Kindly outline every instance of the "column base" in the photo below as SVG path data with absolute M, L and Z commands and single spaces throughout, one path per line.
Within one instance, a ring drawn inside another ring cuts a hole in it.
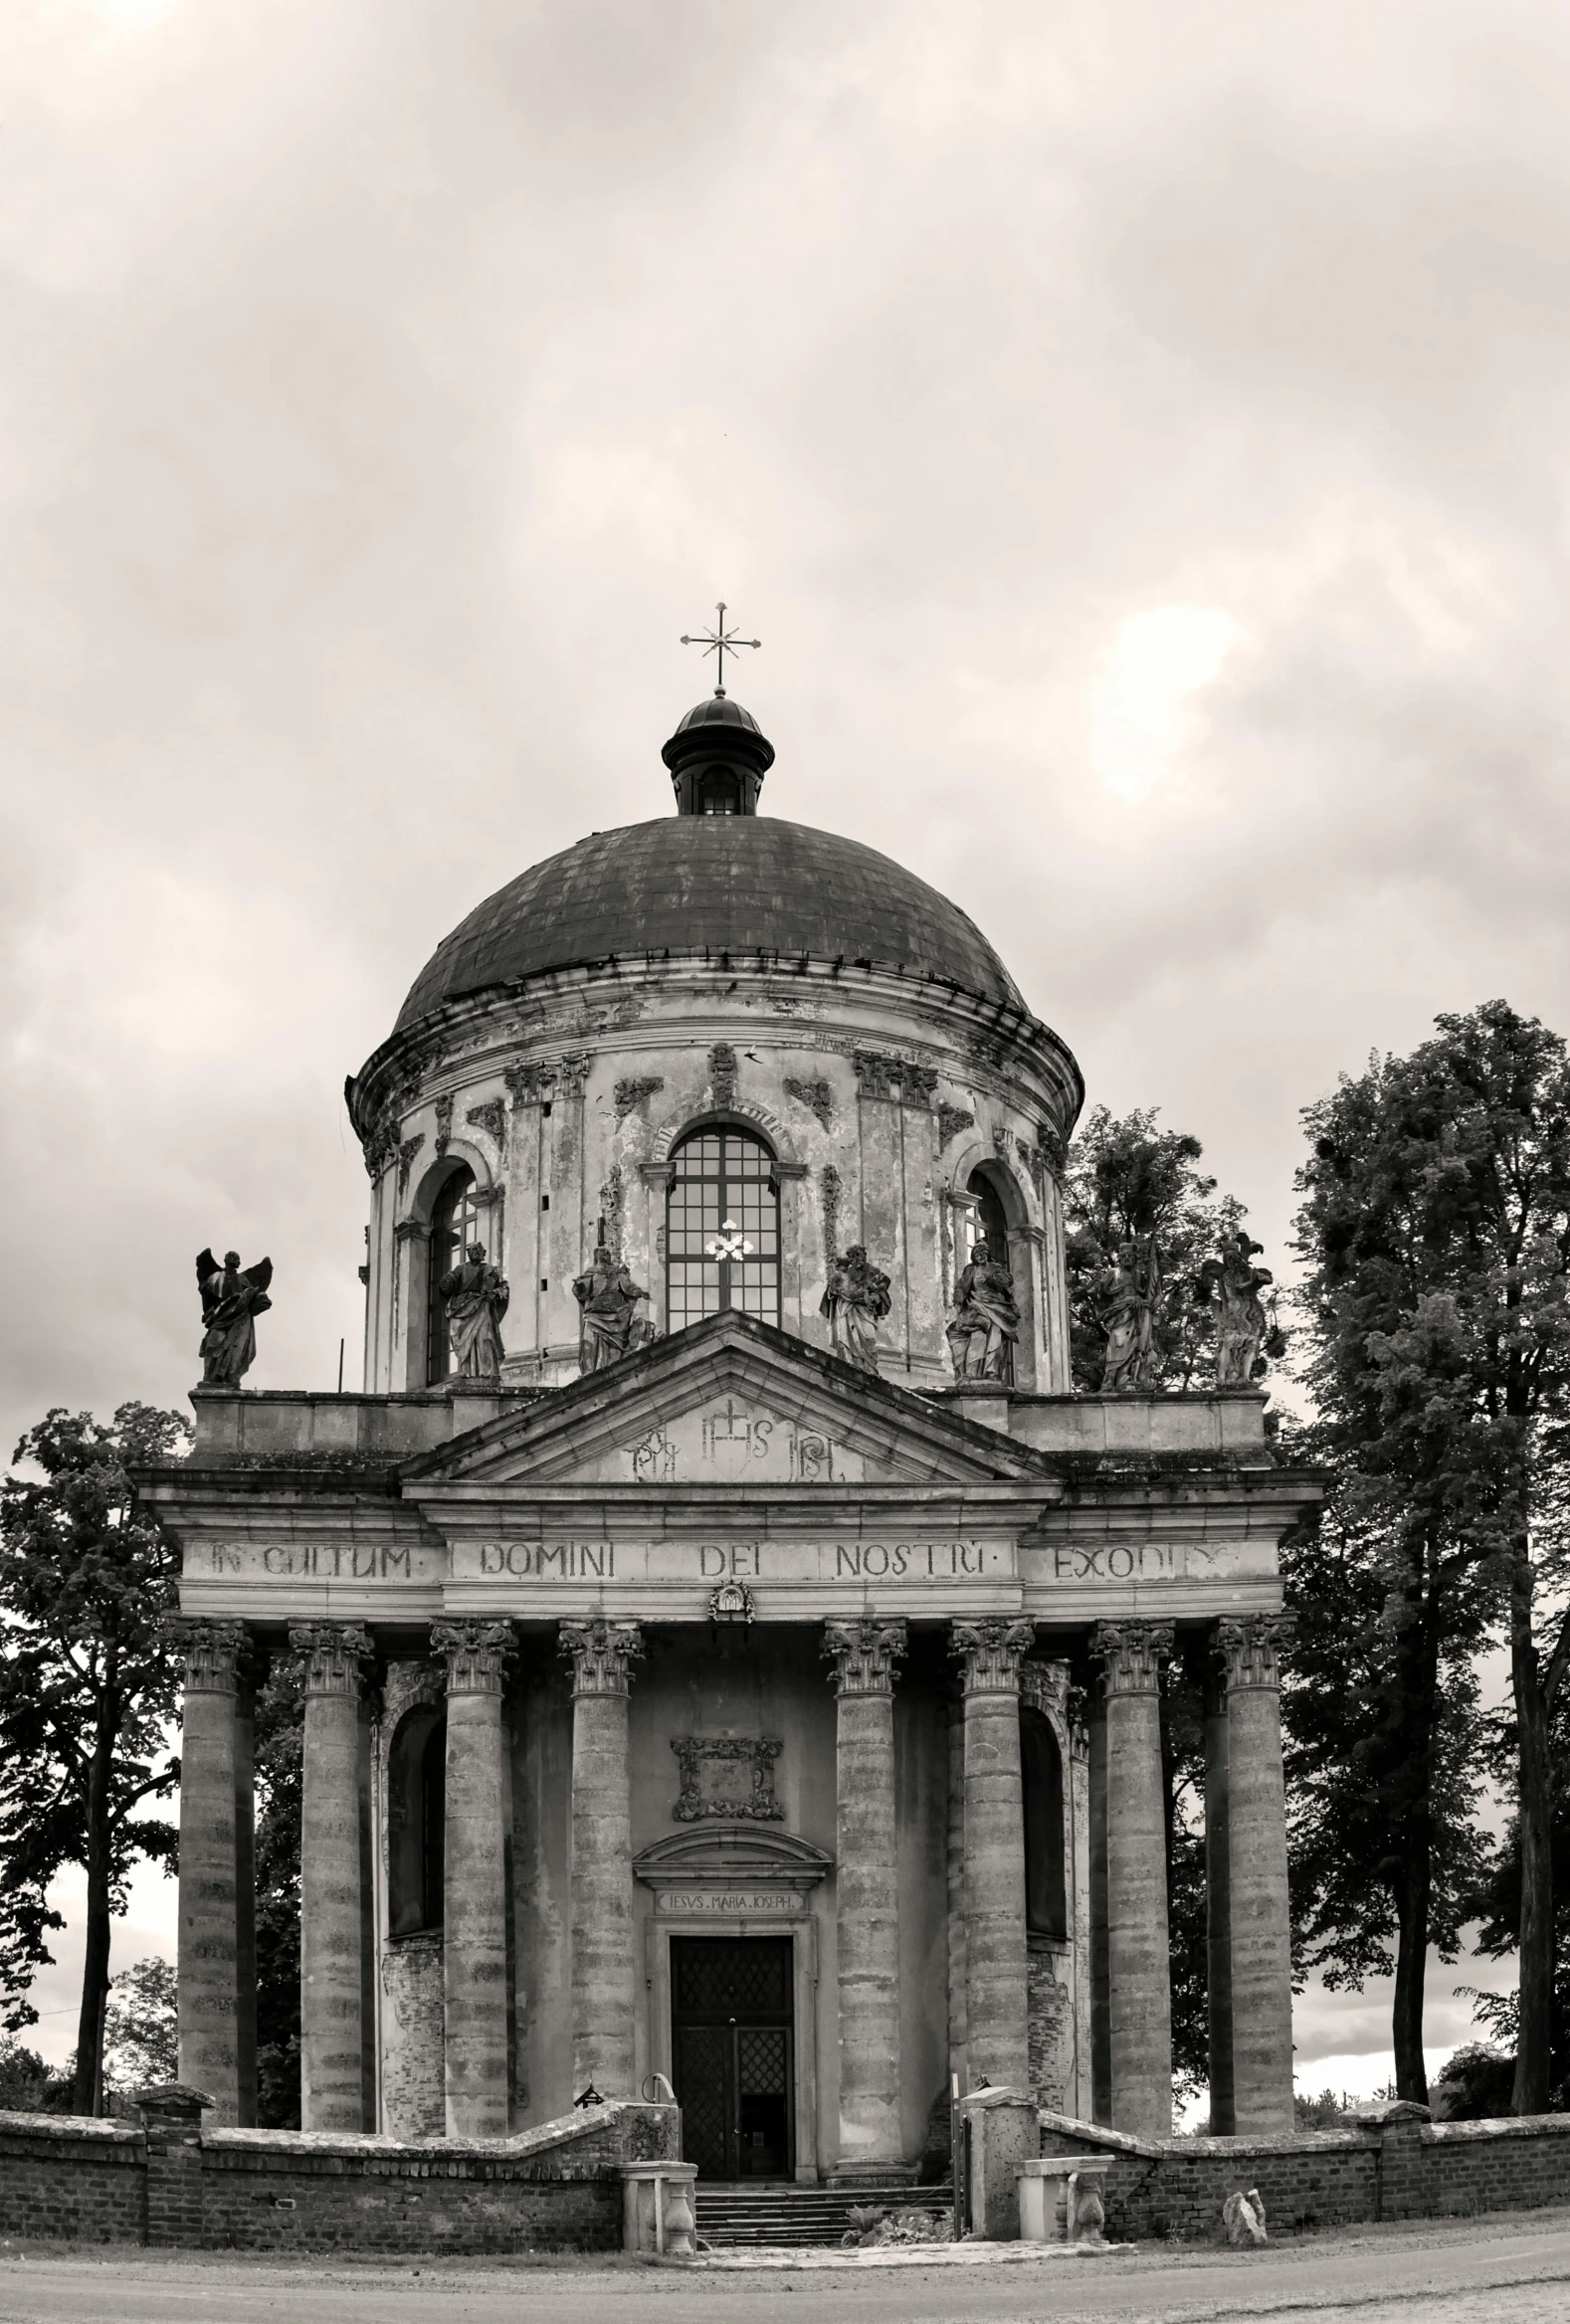
M 919 2164 L 897 2160 L 883 2161 L 865 2159 L 833 2165 L 826 2175 L 826 2184 L 834 2189 L 895 2183 L 903 2185 L 915 2185 L 918 2173 Z

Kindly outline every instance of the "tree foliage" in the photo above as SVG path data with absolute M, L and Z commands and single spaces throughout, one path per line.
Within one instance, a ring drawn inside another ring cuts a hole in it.
M 35 1970 L 51 1961 L 48 1937 L 65 1924 L 48 1902 L 49 1886 L 64 1865 L 79 1864 L 87 1874 L 86 1951 L 75 2084 L 76 2111 L 98 2111 L 111 1914 L 124 1911 L 127 1878 L 138 1856 L 174 1863 L 175 1825 L 146 1811 L 173 1791 L 179 1773 L 166 1739 L 177 1710 L 178 1669 L 160 1630 L 175 1601 L 176 1557 L 149 1519 L 132 1511 L 129 1468 L 177 1456 L 188 1440 L 188 1423 L 174 1414 L 127 1402 L 108 1427 L 56 1408 L 23 1438 L 0 1493 L 0 1983 L 8 1998 L 3 2022 L 12 2033 L 37 2019 L 28 1997 Z
M 1099 1105 L 1086 1116 L 1070 1149 L 1064 1184 L 1072 1357 L 1076 1386 L 1092 1393 L 1100 1386 L 1108 1336 L 1101 1318 L 1111 1271 L 1118 1252 L 1135 1252 L 1154 1286 L 1151 1387 L 1186 1390 L 1204 1375 L 1214 1348 L 1215 1315 L 1199 1285 L 1200 1266 L 1243 1222 L 1246 1208 L 1234 1198 L 1217 1194 L 1217 1181 L 1199 1168 L 1203 1150 L 1197 1137 L 1160 1128 L 1158 1109 L 1136 1109 L 1119 1119 Z
M 1570 1361 L 1570 1065 L 1559 1037 L 1495 1001 L 1465 1015 L 1438 1018 L 1435 1037 L 1405 1059 L 1378 1059 L 1305 1114 L 1313 1155 L 1299 1174 L 1298 1247 L 1306 1266 L 1301 1308 L 1309 1324 L 1308 1382 L 1319 1417 L 1319 1445 L 1336 1472 L 1337 1517 L 1346 1542 L 1371 1570 L 1374 1636 L 1389 1635 L 1389 1667 L 1369 1658 L 1380 1721 L 1410 1765 L 1394 1796 L 1391 1857 L 1398 1917 L 1396 2045 L 1400 2094 L 1422 2098 L 1422 1961 L 1435 1912 L 1444 1923 L 1446 1767 L 1467 1747 L 1473 1708 L 1462 1670 L 1491 1617 L 1503 1618 L 1511 1645 L 1522 1867 L 1521 1990 L 1516 2110 L 1545 2105 L 1554 1962 L 1548 1729 L 1570 1656 L 1565 1621 L 1565 1533 L 1560 1514 Z
M 300 1835 L 302 1792 L 303 1682 L 298 1658 L 284 1657 L 275 1662 L 256 1703 L 256 1750 L 257 1818 L 256 1839 L 258 2122 L 263 2128 L 300 2127 Z
M 174 2081 L 178 2072 L 177 1982 L 175 1966 L 160 1956 L 148 1956 L 112 1979 L 109 2000 L 104 2013 L 103 2069 L 105 2082 L 121 2090 Z

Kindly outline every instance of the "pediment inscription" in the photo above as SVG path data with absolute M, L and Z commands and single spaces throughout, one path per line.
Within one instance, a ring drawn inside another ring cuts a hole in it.
M 642 1485 L 692 1482 L 785 1482 L 805 1484 L 864 1481 L 865 1457 L 822 1430 L 727 1393 L 705 1405 L 659 1422 L 630 1445 L 618 1449 L 621 1473 Z

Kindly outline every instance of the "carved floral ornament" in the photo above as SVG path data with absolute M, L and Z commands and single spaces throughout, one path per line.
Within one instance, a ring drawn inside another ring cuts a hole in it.
M 907 1626 L 904 1620 L 881 1621 L 869 1618 L 854 1622 L 826 1622 L 822 1651 L 835 1663 L 836 1692 L 841 1695 L 887 1695 L 892 1693 L 893 1664 L 906 1652 Z
M 447 1690 L 449 1694 L 501 1694 L 506 1663 L 516 1649 L 512 1626 L 506 1622 L 434 1623 L 431 1633 L 432 1647 L 447 1659 Z
M 1037 1659 L 1032 1657 L 1022 1663 L 1020 1675 L 1021 1700 L 1024 1704 L 1065 1725 L 1069 1723 L 1068 1701 L 1071 1678 L 1070 1664 L 1062 1661 Z
M 1117 1625 L 1098 1623 L 1091 1634 L 1090 1656 L 1101 1663 L 1105 1694 L 1158 1693 L 1161 1662 L 1173 1649 L 1174 1626 L 1169 1622 L 1134 1622 Z
M 188 1692 L 206 1692 L 233 1695 L 239 1691 L 239 1667 L 249 1648 L 245 1624 L 234 1621 L 197 1622 L 174 1619 L 165 1625 L 163 1634 L 173 1647 L 185 1655 L 184 1689 Z
M 954 1622 L 951 1633 L 951 1652 L 964 1658 L 963 1682 L 966 1695 L 990 1692 L 1019 1693 L 1021 1662 L 1035 1643 L 1035 1625 L 1027 1621 L 1012 1621 L 1001 1617 L 972 1622 Z
M 627 1695 L 630 1688 L 630 1663 L 645 1652 L 642 1626 L 636 1622 L 613 1623 L 600 1617 L 584 1623 L 561 1622 L 558 1631 L 559 1651 L 572 1658 L 574 1695 Z
M 1217 1624 L 1215 1637 L 1217 1653 L 1224 1666 L 1228 1692 L 1242 1689 L 1276 1689 L 1279 1685 L 1279 1653 L 1290 1646 L 1295 1633 L 1295 1623 L 1289 1616 L 1256 1616 L 1234 1621 L 1224 1620 Z
M 374 1650 L 369 1635 L 362 1625 L 322 1623 L 291 1626 L 289 1633 L 290 1649 L 303 1658 L 306 1696 L 336 1696 L 358 1699 L 364 1666 L 372 1659 Z

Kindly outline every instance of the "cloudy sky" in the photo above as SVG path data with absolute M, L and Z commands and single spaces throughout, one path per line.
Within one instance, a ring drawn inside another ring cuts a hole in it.
M 581 834 L 668 810 L 658 745 L 704 682 L 677 641 L 723 595 L 764 646 L 735 684 L 779 749 L 764 805 L 885 847 L 967 906 L 1111 1106 L 1151 1103 L 1193 1132 L 1278 1257 L 1303 1104 L 1368 1054 L 1420 1039 L 1434 1013 L 1497 994 L 1570 1028 L 1562 898 L 1567 869 L 1566 436 L 1570 298 L 1570 17 L 1529 0 L 8 0 L 0 122 L 0 1152 L 14 1223 L 1 1242 L 0 1425 L 8 1444 L 47 1407 L 179 1400 L 196 1373 L 192 1255 L 233 1242 L 279 1268 L 255 1385 L 332 1385 L 341 1334 L 355 1350 L 366 1182 L 339 1096 L 437 940 L 484 892 Z M 1299 2012 L 1299 2051 L 1378 2066 L 1389 2018 L 1378 1995 Z M 166 1899 L 143 1888 L 120 1961 L 168 1927 Z M 1440 2055 L 1467 2033 L 1464 2003 L 1430 2018 Z

